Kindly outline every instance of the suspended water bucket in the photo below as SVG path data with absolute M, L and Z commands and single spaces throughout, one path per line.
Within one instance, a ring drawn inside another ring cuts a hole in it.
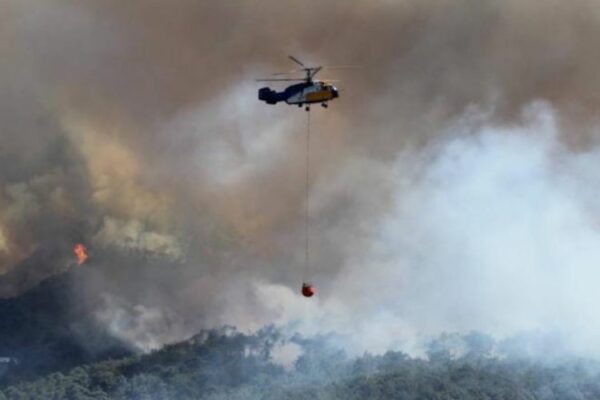
M 306 297 L 311 297 L 316 294 L 316 289 L 312 284 L 308 283 L 303 283 L 301 291 L 302 295 Z

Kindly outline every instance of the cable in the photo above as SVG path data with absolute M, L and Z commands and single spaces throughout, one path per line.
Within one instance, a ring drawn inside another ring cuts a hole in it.
M 307 111 L 307 126 L 306 141 L 305 180 L 305 257 L 304 280 L 306 281 L 309 276 L 310 255 L 309 250 L 309 228 L 310 230 L 309 221 L 310 212 L 309 201 L 309 191 L 310 169 L 310 111 Z

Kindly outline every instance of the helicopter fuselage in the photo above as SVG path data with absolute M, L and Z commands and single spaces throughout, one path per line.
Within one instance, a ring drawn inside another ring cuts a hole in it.
M 340 96 L 336 87 L 325 82 L 319 81 L 310 81 L 296 84 L 289 86 L 282 92 L 277 92 L 267 87 L 259 89 L 258 98 L 268 104 L 275 104 L 283 101 L 288 104 L 301 106 L 306 104 L 319 103 L 323 104 Z

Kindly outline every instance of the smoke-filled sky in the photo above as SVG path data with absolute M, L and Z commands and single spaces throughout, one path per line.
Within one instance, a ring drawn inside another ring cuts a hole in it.
M 0 0 L 0 245 L 1 297 L 14 297 L 49 276 L 72 268 L 87 268 L 73 301 L 90 300 L 90 312 L 114 334 L 145 350 L 186 337 L 202 328 L 227 324 L 251 331 L 272 322 L 306 334 L 337 331 L 353 349 L 379 351 L 391 348 L 414 350 L 419 339 L 445 332 L 480 331 L 502 337 L 529 332 L 557 333 L 568 350 L 600 356 L 600 324 L 594 314 L 600 303 L 600 221 L 596 201 L 600 194 L 600 152 L 598 141 L 600 6 L 594 1 L 474 0 L 320 1 L 70 1 Z M 351 64 L 362 68 L 322 71 L 322 78 L 340 78 L 341 96 L 326 110 L 313 106 L 310 179 L 311 217 L 311 264 L 309 278 L 317 287 L 318 297 L 308 300 L 300 297 L 304 250 L 303 232 L 306 112 L 286 105 L 269 106 L 257 100 L 258 78 L 293 68 L 288 53 L 312 65 Z M 87 244 L 91 256 L 85 265 L 76 267 L 71 248 L 78 241 Z

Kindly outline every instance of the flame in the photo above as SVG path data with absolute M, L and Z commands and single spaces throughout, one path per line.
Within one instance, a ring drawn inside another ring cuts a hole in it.
M 80 265 L 84 263 L 87 260 L 88 256 L 86 247 L 83 244 L 79 243 L 75 245 L 74 244 L 73 251 L 77 259 L 77 264 Z

